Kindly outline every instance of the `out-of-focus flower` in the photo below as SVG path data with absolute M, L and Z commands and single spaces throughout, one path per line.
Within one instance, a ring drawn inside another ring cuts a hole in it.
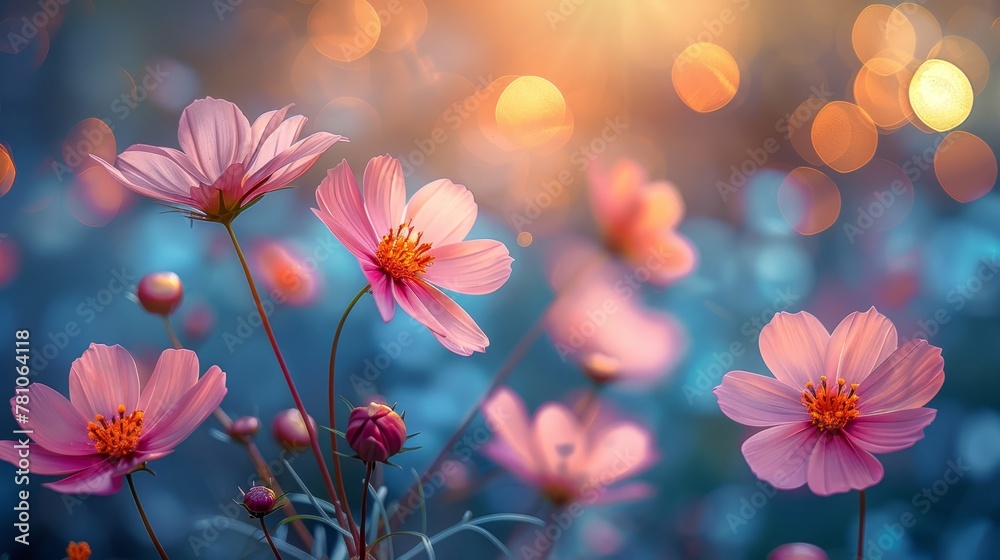
M 30 413 L 19 407 L 16 395 L 10 402 L 15 419 L 23 429 L 32 430 L 31 467 L 33 473 L 45 475 L 72 475 L 59 481 L 43 485 L 61 493 L 113 494 L 121 488 L 123 476 L 143 467 L 145 463 L 169 454 L 220 404 L 226 392 L 226 374 L 217 366 L 212 366 L 200 379 L 198 358 L 193 351 L 169 349 L 162 353 L 149 380 L 141 390 L 137 368 L 131 355 L 123 347 L 93 344 L 73 363 L 69 375 L 69 400 L 40 382 L 29 385 L 31 401 Z M 17 465 L 19 457 L 19 441 L 0 441 L 0 459 Z
M 229 436 L 238 441 L 245 442 L 256 435 L 259 431 L 260 423 L 258 418 L 251 416 L 241 416 L 232 421 L 227 431 Z
M 770 427 L 750 437 L 741 448 L 754 475 L 780 489 L 791 489 L 807 484 L 814 493 L 824 496 L 856 489 L 860 491 L 881 481 L 884 467 L 872 454 L 893 452 L 907 448 L 923 437 L 923 430 L 935 418 L 936 410 L 922 407 L 934 397 L 945 380 L 940 349 L 922 340 L 912 340 L 897 349 L 897 333 L 891 322 L 873 308 L 848 315 L 831 335 L 811 313 L 779 313 L 760 332 L 760 348 L 763 359 L 775 378 L 739 371 L 729 371 L 715 390 L 721 410 L 730 418 L 744 425 Z
M 806 543 L 790 543 L 779 546 L 768 554 L 767 560 L 828 560 L 827 554 L 820 548 L 814 545 Z
M 649 183 L 645 169 L 636 162 L 629 159 L 619 159 L 610 170 L 599 162 L 594 162 L 588 173 L 591 206 L 604 236 L 606 246 L 648 277 L 648 281 L 658 285 L 666 285 L 690 273 L 696 265 L 697 255 L 690 241 L 675 230 L 684 215 L 684 202 L 676 187 L 664 181 Z
M 347 138 L 325 132 L 318 132 L 296 142 L 307 119 L 299 115 L 284 119 L 291 105 L 262 114 L 252 125 L 237 106 L 227 101 L 210 97 L 192 102 L 182 113 L 177 135 L 181 150 L 140 144 L 131 146 L 118 156 L 113 165 L 92 155 L 120 183 L 138 193 L 181 208 L 192 218 L 227 223 L 267 193 L 283 188 L 306 172 L 330 145 Z
M 585 425 L 564 403 L 548 402 L 537 411 L 533 420 L 529 418 L 525 405 L 518 395 L 508 388 L 501 388 L 484 404 L 483 413 L 489 427 L 496 437 L 483 448 L 485 454 L 527 483 L 535 487 L 558 507 L 571 503 L 597 504 L 644 498 L 650 492 L 646 484 L 632 483 L 612 488 L 608 486 L 638 473 L 649 467 L 655 457 L 649 431 L 633 422 L 621 421 L 605 424 Z
M 254 517 L 263 517 L 274 511 L 277 500 L 278 499 L 274 491 L 270 488 L 258 485 L 251 488 L 243 495 L 243 506 L 250 515 Z
M 146 311 L 153 314 L 168 316 L 179 306 L 183 297 L 183 286 L 179 277 L 174 272 L 156 272 L 147 274 L 141 278 L 137 288 L 136 296 L 139 302 Z
M 400 452 L 407 438 L 405 423 L 399 414 L 386 404 L 372 402 L 367 406 L 354 408 L 349 415 L 348 425 L 345 435 L 350 446 L 362 461 L 370 463 L 379 462 L 385 462 L 394 455 Z
M 291 451 L 303 450 L 311 444 L 308 430 L 300 412 L 295 408 L 280 411 L 274 418 L 271 425 L 272 435 L 281 446 Z M 315 432 L 317 428 L 315 420 L 311 416 L 307 419 Z
M 71 541 L 66 549 L 67 560 L 89 560 L 91 554 L 91 550 L 88 543 L 84 541 L 79 542 L 79 543 Z
M 446 348 L 462 356 L 484 351 L 490 341 L 472 318 L 456 303 L 434 286 L 466 294 L 488 294 L 500 288 L 510 276 L 512 259 L 503 243 L 493 240 L 464 240 L 476 220 L 478 208 L 469 189 L 445 179 L 431 182 L 416 192 L 407 204 L 404 180 L 399 161 L 387 155 L 373 158 L 365 169 L 363 198 L 346 160 L 330 171 L 317 190 L 318 209 L 313 211 L 357 259 L 372 289 L 376 305 L 384 321 L 388 322 L 394 315 L 396 302 L 410 315 L 426 326 Z

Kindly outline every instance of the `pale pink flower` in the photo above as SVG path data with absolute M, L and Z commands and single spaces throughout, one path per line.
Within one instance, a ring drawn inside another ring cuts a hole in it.
M 218 407 L 226 393 L 225 374 L 218 366 L 212 366 L 199 380 L 199 361 L 193 351 L 168 349 L 162 353 L 149 380 L 141 390 L 138 372 L 132 356 L 122 347 L 93 344 L 72 364 L 69 376 L 69 400 L 46 385 L 32 382 L 27 389 L 30 402 L 27 413 L 17 407 L 16 397 L 11 399 L 12 411 L 22 430 L 30 430 L 30 469 L 33 474 L 71 476 L 43 485 L 58 492 L 105 495 L 117 492 L 122 487 L 122 478 L 150 461 L 168 455 Z M 0 441 L 0 459 L 16 465 L 25 450 L 18 441 Z
M 283 188 L 306 172 L 330 145 L 347 138 L 321 131 L 296 141 L 307 119 L 299 115 L 284 119 L 291 105 L 262 114 L 252 125 L 237 106 L 227 101 L 210 97 L 192 102 L 182 113 L 177 137 L 182 151 L 171 148 L 138 144 L 131 146 L 116 158 L 114 166 L 93 155 L 115 179 L 135 192 L 182 208 L 191 218 L 227 223 L 267 193 Z
M 462 356 L 484 351 L 490 341 L 472 318 L 455 302 L 434 286 L 466 294 L 488 294 L 500 288 L 509 278 L 512 259 L 503 243 L 493 240 L 464 240 L 476 220 L 478 208 L 468 188 L 441 178 L 424 186 L 407 202 L 403 173 L 398 160 L 386 155 L 373 158 L 365 169 L 363 197 L 346 160 L 330 171 L 316 192 L 318 207 L 314 212 L 357 259 L 372 289 L 376 305 L 384 321 L 389 322 L 395 314 L 395 301 L 410 315 L 426 326 L 446 348 Z
M 593 426 L 582 420 L 563 403 L 553 402 L 544 403 L 531 420 L 521 398 L 510 389 L 501 387 L 484 403 L 483 413 L 489 427 L 496 437 L 483 448 L 485 454 L 528 484 L 535 487 L 557 506 L 575 503 L 596 504 L 640 499 L 648 495 L 650 489 L 643 483 L 631 483 L 611 488 L 607 487 L 641 472 L 652 464 L 655 454 L 648 429 L 627 420 L 606 422 L 596 419 Z
M 697 255 L 693 246 L 687 238 L 675 230 L 685 212 L 684 202 L 676 186 L 664 181 L 649 183 L 646 171 L 635 161 L 622 158 L 610 170 L 598 162 L 591 164 L 588 177 L 591 206 L 605 239 L 605 245 L 637 269 L 642 269 L 653 284 L 666 285 L 690 273 L 696 265 Z
M 923 437 L 923 430 L 935 418 L 936 410 L 922 407 L 934 397 L 944 382 L 943 360 L 939 349 L 922 340 L 912 340 L 897 349 L 897 333 L 891 322 L 874 309 L 849 314 L 831 335 L 811 313 L 779 313 L 760 332 L 761 356 L 775 378 L 739 371 L 729 371 L 715 391 L 722 411 L 730 418 L 744 425 L 770 427 L 750 437 L 741 448 L 754 475 L 780 489 L 791 489 L 807 484 L 814 493 L 823 496 L 872 486 L 882 480 L 883 466 L 872 454 L 893 452 L 907 448 Z

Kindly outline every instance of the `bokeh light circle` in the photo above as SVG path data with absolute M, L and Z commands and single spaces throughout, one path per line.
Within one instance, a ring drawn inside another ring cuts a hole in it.
M 529 232 L 520 232 L 517 237 L 517 243 L 522 247 L 526 247 L 530 246 L 533 240 L 533 235 Z
M 990 70 L 990 62 L 985 52 L 976 43 L 969 39 L 961 36 L 950 35 L 941 39 L 930 49 L 928 58 L 943 60 L 951 63 L 958 67 L 969 80 L 972 86 L 974 94 L 978 95 L 983 91 L 988 82 Z
M 385 52 L 396 52 L 415 45 L 425 31 L 428 21 L 428 10 L 423 0 L 370 0 L 371 6 L 376 10 L 381 22 L 381 32 L 375 47 L 379 50 Z
M 960 202 L 969 202 L 985 195 L 993 188 L 998 176 L 998 166 L 995 154 L 987 143 L 974 134 L 961 131 L 955 131 L 948 134 L 939 145 L 934 156 L 934 171 L 942 187 L 951 197 Z
M 378 13 L 369 3 L 363 0 L 319 0 L 308 15 L 307 28 L 310 40 L 314 47 L 327 58 L 342 62 L 351 62 L 362 58 L 372 50 L 378 41 L 381 31 L 381 23 Z
M 802 101 L 789 118 L 787 135 L 794 149 L 800 156 L 812 165 L 823 165 L 823 161 L 816 152 L 813 146 L 811 138 L 812 127 L 816 117 L 828 101 L 820 98 L 812 97 Z
M 63 160 L 68 167 L 75 172 L 100 165 L 90 157 L 91 153 L 110 163 L 115 162 L 117 151 L 117 143 L 113 132 L 106 122 L 97 118 L 87 118 L 74 125 L 67 134 L 62 147 Z
M 904 125 L 908 122 L 909 103 L 904 106 L 901 101 L 903 88 L 898 74 L 882 75 L 872 71 L 868 66 L 862 66 L 854 80 L 853 91 L 855 101 L 869 116 L 878 127 L 887 130 L 894 130 Z
M 961 69 L 949 62 L 937 59 L 929 59 L 919 66 L 914 74 L 909 86 L 909 102 L 915 114 L 925 125 L 938 132 L 948 131 L 965 121 L 971 112 L 974 92 L 971 83 Z
M 827 165 L 836 171 L 845 173 L 856 170 L 866 164 L 874 155 L 878 142 L 878 133 L 874 123 L 863 109 L 852 103 L 841 101 L 834 101 L 824 106 L 817 115 L 811 130 L 812 144 L 819 158 Z
M 815 169 L 807 167 L 798 167 L 790 172 L 781 183 L 778 190 L 778 203 L 782 216 L 799 234 L 812 235 L 824 231 L 835 223 L 839 215 L 841 207 L 841 196 L 837 185 L 825 174 Z
M 515 146 L 524 148 L 538 146 L 553 138 L 564 124 L 566 115 L 566 105 L 564 97 L 557 87 L 547 80 L 534 76 L 522 76 L 511 81 L 503 91 L 497 101 L 495 112 L 496 124 L 501 134 Z
M 69 188 L 67 201 L 70 211 L 81 223 L 90 227 L 102 227 L 107 224 L 117 215 L 121 208 L 125 197 L 125 188 L 106 171 L 101 167 L 89 167 L 77 173 L 76 179 Z
M 6 195 L 11 188 L 16 175 L 16 169 L 9 153 L 5 147 L 0 146 L 0 197 Z
M 730 53 L 721 46 L 711 43 L 702 42 L 693 44 L 684 49 L 674 62 L 671 73 L 672 82 L 678 95 L 687 106 L 696 111 L 704 113 L 717 110 L 729 103 L 735 95 L 739 87 L 740 77 L 739 67 Z
M 863 9 L 856 19 L 851 34 L 852 45 L 859 60 L 873 71 L 885 75 L 894 73 L 903 68 L 912 57 L 916 47 L 916 32 L 904 13 L 889 6 L 881 4 L 872 4 Z

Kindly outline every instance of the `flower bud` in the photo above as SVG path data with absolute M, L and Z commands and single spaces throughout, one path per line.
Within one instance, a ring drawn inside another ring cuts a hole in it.
M 620 360 L 610 355 L 594 351 L 596 352 L 589 352 L 580 359 L 580 366 L 584 373 L 595 383 L 602 385 L 613 381 L 619 377 L 620 371 Z
M 278 413 L 272 422 L 272 435 L 279 444 L 290 451 L 297 451 L 308 447 L 311 443 L 308 429 L 299 411 L 295 407 Z M 315 422 L 310 416 L 308 420 L 314 433 L 318 430 Z
M 401 450 L 407 437 L 405 424 L 401 417 L 390 407 L 384 404 L 372 402 L 367 407 L 356 407 L 351 411 L 346 432 L 346 438 L 350 446 L 364 462 L 384 462 Z
M 254 516 L 263 516 L 271 512 L 275 505 L 276 499 L 276 495 L 273 490 L 265 486 L 254 486 L 247 491 L 244 495 L 243 504 L 247 511 Z
M 143 276 L 137 287 L 137 298 L 145 310 L 151 313 L 166 316 L 172 313 L 179 305 L 183 296 L 183 286 L 178 276 L 172 272 L 155 272 Z
M 234 439 L 241 442 L 245 442 L 257 434 L 259 430 L 259 422 L 258 418 L 251 416 L 242 416 L 233 420 L 228 429 L 228 435 Z
M 768 555 L 767 560 L 828 560 L 827 554 L 821 549 L 811 544 L 803 543 L 788 543 L 776 548 Z

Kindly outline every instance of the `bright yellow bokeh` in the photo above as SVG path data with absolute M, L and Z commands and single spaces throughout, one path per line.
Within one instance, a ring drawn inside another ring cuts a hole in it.
M 712 43 L 703 42 L 693 44 L 684 49 L 674 63 L 671 74 L 672 82 L 681 100 L 690 108 L 699 112 L 709 112 L 717 110 L 730 102 L 738 90 L 740 78 L 739 69 L 733 57 L 722 47 Z
M 922 122 L 935 131 L 942 132 L 950 130 L 965 121 L 971 112 L 973 101 L 973 88 L 968 78 L 956 65 L 943 60 L 931 59 L 924 62 L 915 72 L 909 86 L 909 100 L 915 114 Z
M 559 89 L 550 82 L 542 78 L 534 76 L 522 76 L 512 81 L 504 90 L 497 101 L 495 114 L 498 128 L 502 135 L 513 144 L 521 148 L 528 148 L 538 146 L 553 138 L 564 124 L 567 110 L 565 99 Z

